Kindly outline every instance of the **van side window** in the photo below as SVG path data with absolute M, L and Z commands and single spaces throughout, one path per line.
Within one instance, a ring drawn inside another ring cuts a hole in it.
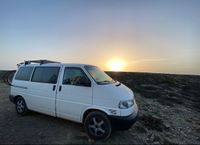
M 33 67 L 20 67 L 15 77 L 15 80 L 19 80 L 28 81 L 30 80 L 30 77 L 32 73 L 33 69 Z
M 86 75 L 81 68 L 73 67 L 66 67 L 64 73 L 63 80 L 63 84 L 69 85 L 84 86 L 91 86 L 91 83 L 89 79 Z
M 60 67 L 36 67 L 32 78 L 32 82 L 48 83 L 55 84 L 57 83 L 58 74 L 59 74 Z

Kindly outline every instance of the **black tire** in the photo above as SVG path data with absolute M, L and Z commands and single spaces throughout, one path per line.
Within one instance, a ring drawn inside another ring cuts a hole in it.
M 86 131 L 90 138 L 91 138 L 95 140 L 104 140 L 108 139 L 111 134 L 112 130 L 111 124 L 109 119 L 106 114 L 103 113 L 99 111 L 94 111 L 90 113 L 86 116 L 84 123 L 84 126 Z
M 27 108 L 25 100 L 21 97 L 18 97 L 15 102 L 16 108 L 16 112 L 19 114 L 24 116 L 25 115 L 28 113 L 28 108 Z

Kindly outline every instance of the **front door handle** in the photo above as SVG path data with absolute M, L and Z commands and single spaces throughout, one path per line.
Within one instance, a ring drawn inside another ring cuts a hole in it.
M 60 84 L 59 89 L 59 93 L 61 91 L 62 87 Z
M 56 85 L 53 85 L 53 91 L 55 91 Z

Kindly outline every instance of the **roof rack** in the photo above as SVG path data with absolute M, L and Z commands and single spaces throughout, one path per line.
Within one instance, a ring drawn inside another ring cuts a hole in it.
M 60 63 L 60 62 L 48 60 L 28 60 L 23 62 L 22 62 L 16 65 L 18 66 L 18 67 L 23 64 L 26 65 L 33 63 L 39 63 L 41 66 L 41 64 L 52 63 Z

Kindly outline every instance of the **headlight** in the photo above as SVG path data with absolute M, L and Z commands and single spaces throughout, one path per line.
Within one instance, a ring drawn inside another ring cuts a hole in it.
M 119 108 L 121 109 L 125 109 L 129 108 L 134 105 L 134 100 L 127 100 L 125 101 L 120 101 L 119 104 Z

